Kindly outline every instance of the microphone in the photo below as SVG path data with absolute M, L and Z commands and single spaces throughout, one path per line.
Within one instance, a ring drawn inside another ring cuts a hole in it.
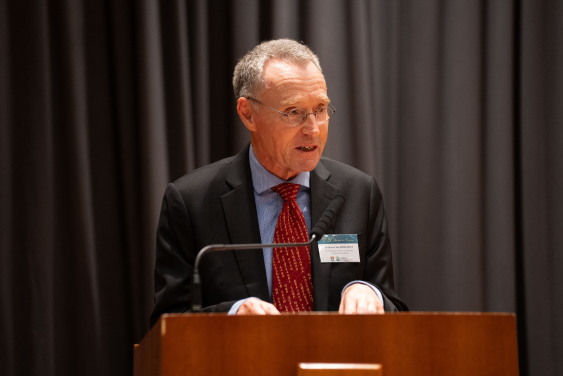
M 337 194 L 325 211 L 317 223 L 313 228 L 308 242 L 298 243 L 283 243 L 263 244 L 259 243 L 253 244 L 221 244 L 209 245 L 201 249 L 197 255 L 195 260 L 192 281 L 192 312 L 200 312 L 202 307 L 202 300 L 201 281 L 198 268 L 201 260 L 204 255 L 209 252 L 229 250 L 275 248 L 282 248 L 308 246 L 322 238 L 324 234 L 335 219 L 344 201 L 344 196 Z
M 311 235 L 316 235 L 317 241 L 321 239 L 335 219 L 341 207 L 345 200 L 343 194 L 337 194 L 331 202 L 317 223 L 311 231 Z

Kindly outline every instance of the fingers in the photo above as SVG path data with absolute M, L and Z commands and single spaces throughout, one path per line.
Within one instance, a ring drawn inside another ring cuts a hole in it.
M 343 308 L 341 313 L 346 314 L 356 314 L 357 312 L 358 299 L 359 299 L 357 295 L 351 294 L 347 294 L 345 298 L 344 295 L 342 301 L 341 305 L 343 302 Z
M 375 304 L 375 312 L 373 313 L 380 314 L 384 314 L 384 308 L 383 303 L 378 299 L 380 298 L 376 298 L 376 300 L 378 304 Z
M 249 300 L 246 302 L 242 304 L 237 313 L 237 315 L 265 315 L 266 313 L 264 309 L 260 303 L 252 300 L 253 301 Z
M 279 315 L 280 313 L 275 306 L 269 303 L 264 302 L 263 301 L 264 305 L 263 307 L 266 313 L 266 314 L 275 315 Z
M 339 309 L 339 314 L 380 314 L 384 313 L 383 304 L 371 288 L 362 284 L 355 284 L 348 287 L 344 292 Z
M 373 302 L 364 300 L 363 299 L 359 299 L 356 303 L 356 313 L 359 314 L 368 314 L 373 313 L 375 312 L 375 308 L 371 313 L 368 308 L 370 304 L 373 304 Z
M 256 298 L 250 298 L 243 303 L 239 308 L 236 315 L 271 315 L 280 314 L 278 310 L 272 304 L 268 303 Z

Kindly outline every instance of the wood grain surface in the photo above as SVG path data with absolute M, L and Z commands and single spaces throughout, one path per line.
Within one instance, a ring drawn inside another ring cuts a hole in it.
M 518 376 L 516 323 L 514 314 L 450 313 L 402 313 L 379 315 L 342 315 L 327 313 L 308 313 L 276 316 L 229 316 L 222 314 L 203 314 L 163 315 L 135 352 L 135 376 L 218 375 L 297 375 L 297 364 L 301 362 L 312 363 L 360 363 L 381 364 L 385 376 L 426 375 L 487 376 Z

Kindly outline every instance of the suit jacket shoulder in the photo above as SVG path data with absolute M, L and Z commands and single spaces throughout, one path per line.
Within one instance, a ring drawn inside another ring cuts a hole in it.
M 207 190 L 211 188 L 216 189 L 228 189 L 228 185 L 226 185 L 225 180 L 229 172 L 236 155 L 199 168 L 179 178 L 171 183 L 181 192 L 182 196 L 202 194 Z
M 155 322 L 162 313 L 190 311 L 191 301 L 191 278 L 196 255 L 203 247 L 212 244 L 260 243 L 260 237 L 249 164 L 247 147 L 237 155 L 198 169 L 169 184 L 164 194 L 157 232 L 156 262 L 155 269 L 155 303 L 151 317 L 151 324 Z M 204 311 L 226 312 L 241 297 L 255 296 L 265 300 L 269 298 L 262 251 L 212 252 L 202 259 L 200 269 L 202 282 Z

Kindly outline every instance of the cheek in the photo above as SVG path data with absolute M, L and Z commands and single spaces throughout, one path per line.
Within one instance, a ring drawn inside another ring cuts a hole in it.
M 288 151 L 293 149 L 297 146 L 299 138 L 298 132 L 290 131 L 286 130 L 275 135 L 277 144 L 279 148 Z
M 278 138 L 276 134 L 276 131 L 274 127 L 269 127 L 265 129 L 264 129 L 262 133 L 260 138 L 263 144 L 263 145 L 267 145 L 268 148 L 273 149 L 277 149 L 278 147 Z
M 326 142 L 328 134 L 328 125 L 323 127 L 320 130 L 320 137 L 322 141 L 323 145 Z

